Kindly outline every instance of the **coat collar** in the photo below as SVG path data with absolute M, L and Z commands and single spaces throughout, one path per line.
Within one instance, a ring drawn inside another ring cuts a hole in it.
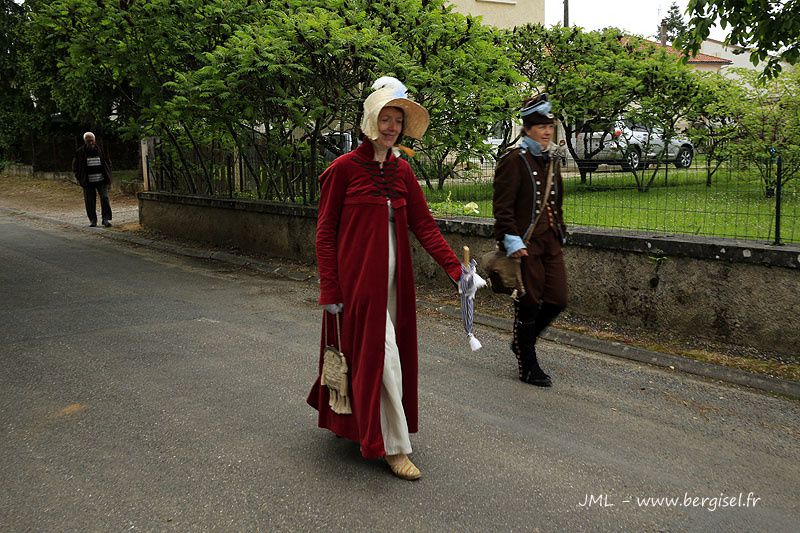
M 354 152 L 355 156 L 364 161 L 378 163 L 374 159 L 375 153 L 373 143 L 367 139 L 358 146 Z M 387 155 L 386 162 L 391 162 L 395 160 L 395 156 L 392 149 L 389 149 Z

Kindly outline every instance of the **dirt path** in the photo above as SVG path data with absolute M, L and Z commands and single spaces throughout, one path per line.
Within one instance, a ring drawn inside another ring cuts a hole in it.
M 68 181 L 46 180 L 21 176 L 11 176 L 0 173 L 0 206 L 10 208 L 76 225 L 88 225 L 88 220 L 85 212 L 81 187 Z M 114 226 L 123 227 L 133 224 L 138 225 L 138 202 L 136 197 L 112 190 L 110 196 Z M 99 200 L 97 210 L 99 214 Z

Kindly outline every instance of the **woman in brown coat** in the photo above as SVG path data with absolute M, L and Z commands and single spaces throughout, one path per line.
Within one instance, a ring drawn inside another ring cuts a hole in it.
M 551 156 L 557 148 L 551 141 L 554 130 L 554 119 L 546 94 L 525 101 L 520 112 L 523 125 L 523 137 L 519 146 L 509 151 L 499 162 L 495 172 L 493 206 L 495 220 L 494 235 L 499 245 L 509 256 L 520 258 L 521 262 L 525 294 L 514 302 L 515 310 L 512 349 L 518 360 L 520 381 L 548 388 L 552 383 L 551 377 L 540 368 L 535 347 L 537 338 L 567 305 L 567 281 L 562 249 L 566 234 L 562 211 L 563 189 L 560 158 Z M 527 241 L 523 240 L 526 233 L 531 234 Z

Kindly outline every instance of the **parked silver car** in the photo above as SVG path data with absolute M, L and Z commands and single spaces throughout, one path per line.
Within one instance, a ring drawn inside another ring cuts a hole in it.
M 677 136 L 670 140 L 665 153 L 663 134 L 661 130 L 627 122 L 617 121 L 612 132 L 594 132 L 589 135 L 578 133 L 576 139 L 576 151 L 581 159 L 585 159 L 603 143 L 602 149 L 583 165 L 590 171 L 596 169 L 599 164 L 621 165 L 625 169 L 640 170 L 659 160 L 671 162 L 678 168 L 689 168 L 694 156 L 694 147 L 686 137 Z
M 334 132 L 336 131 L 323 134 L 323 140 L 321 148 L 323 156 L 326 162 L 330 163 L 339 156 L 352 150 L 352 138 L 350 132 Z M 359 140 L 356 144 L 360 144 Z

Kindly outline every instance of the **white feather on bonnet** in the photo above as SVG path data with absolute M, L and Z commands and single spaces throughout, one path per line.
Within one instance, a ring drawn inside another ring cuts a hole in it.
M 429 124 L 429 115 L 426 109 L 408 98 L 406 86 L 396 78 L 388 76 L 384 76 L 377 79 L 372 86 L 373 92 L 364 100 L 364 111 L 361 126 L 362 132 L 370 139 L 374 141 L 378 139 L 380 135 L 378 127 L 378 117 L 383 107 L 393 107 L 400 108 L 404 113 L 403 134 L 419 140 L 424 134 Z

